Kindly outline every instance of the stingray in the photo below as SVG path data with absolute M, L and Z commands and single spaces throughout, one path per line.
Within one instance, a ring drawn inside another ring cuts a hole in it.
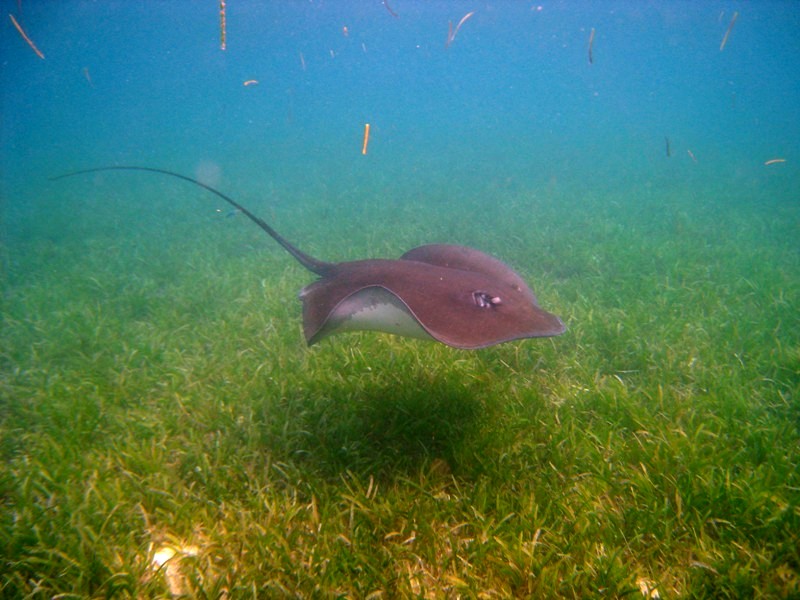
M 52 178 L 56 180 L 83 174 L 112 170 L 154 172 L 177 178 L 201 187 L 222 199 L 259 226 L 303 266 L 320 278 L 301 290 L 299 296 L 303 306 L 303 331 L 309 346 L 328 336 L 344 331 L 369 330 L 434 341 L 459 349 L 476 349 L 524 338 L 555 336 L 565 332 L 565 325 L 558 317 L 540 308 L 535 295 L 520 276 L 498 259 L 472 248 L 458 245 L 432 244 L 413 248 L 397 259 L 369 259 L 335 263 L 319 260 L 303 252 L 275 231 L 271 226 L 225 194 L 196 179 L 163 169 L 137 166 L 112 166 L 75 171 Z

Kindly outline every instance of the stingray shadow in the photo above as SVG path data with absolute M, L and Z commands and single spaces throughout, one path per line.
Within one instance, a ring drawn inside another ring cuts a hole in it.
M 336 477 L 347 471 L 391 476 L 412 474 L 435 462 L 441 472 L 458 473 L 468 451 L 468 445 L 481 431 L 486 409 L 480 388 L 466 384 L 456 378 L 423 376 L 414 384 L 398 386 L 396 381 L 370 382 L 356 389 L 348 382 L 322 388 L 307 390 L 301 395 L 285 399 L 284 417 L 293 424 L 281 441 L 272 436 L 265 440 L 271 451 L 276 451 L 303 469 L 310 469 L 322 477 Z

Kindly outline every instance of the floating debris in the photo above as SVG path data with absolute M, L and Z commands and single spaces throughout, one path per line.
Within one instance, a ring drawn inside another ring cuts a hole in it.
M 40 58 L 44 60 L 45 58 L 44 54 L 39 50 L 33 42 L 28 36 L 17 21 L 13 15 L 9 13 L 9 17 L 14 26 L 22 37 L 36 54 Z
M 90 75 L 88 67 L 83 67 L 82 72 L 84 76 L 84 77 L 92 88 L 94 88 L 93 82 Z
M 226 48 L 226 16 L 225 14 L 226 4 L 225 0 L 220 0 L 220 41 L 221 39 L 220 47 L 223 52 Z
M 364 135 L 362 149 L 362 155 L 367 155 L 367 150 L 369 139 L 370 128 L 370 124 L 366 122 L 364 129 Z
M 733 15 L 731 20 L 725 33 L 720 46 L 720 51 L 722 51 L 726 45 L 730 34 L 738 17 L 738 11 L 733 13 Z
M 461 26 L 470 18 L 475 14 L 473 10 L 462 17 L 462 18 L 453 30 L 452 21 L 449 22 L 449 28 L 447 41 L 445 47 L 448 48 L 453 42 Z
M 391 8 L 386 0 L 382 0 L 382 3 L 387 10 L 393 17 L 397 18 L 400 16 Z

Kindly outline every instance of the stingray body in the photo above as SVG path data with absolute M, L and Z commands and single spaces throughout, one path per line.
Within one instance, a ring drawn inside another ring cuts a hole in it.
M 304 335 L 309 346 L 334 333 L 356 330 L 372 330 L 437 341 L 455 348 L 475 349 L 523 338 L 554 336 L 565 332 L 565 326 L 558 317 L 540 308 L 534 294 L 518 274 L 499 260 L 477 250 L 464 246 L 436 244 L 420 246 L 407 252 L 398 259 L 373 259 L 336 263 L 319 260 L 301 251 L 275 231 L 271 226 L 223 193 L 195 179 L 163 169 L 133 166 L 114 166 L 75 171 L 53 178 L 58 179 L 91 172 L 118 170 L 154 172 L 178 178 L 202 187 L 226 201 L 258 225 L 308 270 L 320 277 L 301 291 Z

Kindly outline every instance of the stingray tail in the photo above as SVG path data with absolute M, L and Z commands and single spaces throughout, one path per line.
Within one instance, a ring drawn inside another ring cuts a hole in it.
M 194 184 L 216 195 L 237 209 L 260 227 L 308 270 L 320 276 L 324 276 L 330 272 L 335 264 L 319 260 L 301 251 L 273 229 L 270 225 L 228 196 L 210 186 L 190 177 L 164 169 L 139 166 L 106 166 L 75 171 L 49 178 L 54 181 L 78 175 L 104 171 L 144 171 L 168 175 Z

